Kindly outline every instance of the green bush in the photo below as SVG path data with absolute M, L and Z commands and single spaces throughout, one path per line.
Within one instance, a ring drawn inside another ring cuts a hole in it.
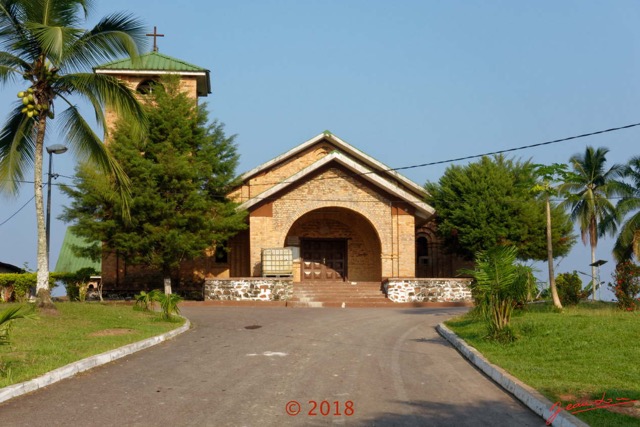
M 180 295 L 174 293 L 170 294 L 166 294 L 159 290 L 156 289 L 149 292 L 141 291 L 139 295 L 135 295 L 136 302 L 134 308 L 138 310 L 149 311 L 153 308 L 154 302 L 158 302 L 160 304 L 163 319 L 167 320 L 171 320 L 173 314 L 179 315 L 180 311 L 177 305 L 184 300 Z
M 31 312 L 32 308 L 20 306 L 14 306 L 6 309 L 0 312 L 0 345 L 9 344 L 9 337 L 11 325 L 13 320 L 24 318 L 30 319 L 34 319 L 35 315 Z
M 573 271 L 572 273 L 565 273 L 559 274 L 556 278 L 556 285 L 559 297 L 562 305 L 577 305 L 581 299 L 585 297 L 582 290 L 582 281 L 579 277 L 577 272 Z
M 515 307 L 523 304 L 531 298 L 535 285 L 531 269 L 516 263 L 517 251 L 515 247 L 497 246 L 486 251 L 479 251 L 475 256 L 475 270 L 465 269 L 460 271 L 473 277 L 471 288 L 476 308 L 484 318 L 488 329 L 488 338 L 504 343 L 512 342 L 516 338 L 510 325 L 511 316 Z
M 85 301 L 88 288 L 88 283 L 91 277 L 92 276 L 101 274 L 91 267 L 86 267 L 81 269 L 80 269 L 73 273 L 54 273 L 56 279 L 63 282 L 66 290 L 66 293 L 70 301 L 79 301 L 83 302 Z
M 0 289 L 5 297 L 9 294 L 7 300 L 11 300 L 9 289 L 13 288 L 13 298 L 20 302 L 25 301 L 28 297 L 30 288 L 36 288 L 37 280 L 37 273 L 33 272 L 29 272 L 25 273 L 0 273 Z M 50 273 L 49 278 L 49 286 L 52 290 L 55 286 L 55 280 L 57 280 L 59 275 L 56 273 Z
M 616 266 L 616 270 L 613 274 L 614 283 L 609 283 L 609 287 L 615 295 L 618 301 L 617 305 L 621 309 L 629 311 L 634 311 L 640 309 L 640 266 L 628 261 L 620 263 Z
M 142 291 L 139 294 L 135 295 L 135 303 L 134 308 L 144 311 L 151 311 L 153 308 L 154 302 L 158 301 L 158 296 L 162 293 L 157 289 L 148 292 Z

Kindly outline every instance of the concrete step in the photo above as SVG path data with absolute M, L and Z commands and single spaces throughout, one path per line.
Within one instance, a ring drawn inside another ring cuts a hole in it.
M 382 292 L 380 283 L 376 282 L 303 282 L 301 283 L 295 283 L 293 287 L 293 297 L 287 302 L 288 306 L 297 307 L 358 307 L 387 306 L 391 303 Z

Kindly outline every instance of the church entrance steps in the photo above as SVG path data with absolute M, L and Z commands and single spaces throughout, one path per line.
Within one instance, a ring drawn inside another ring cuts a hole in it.
M 381 284 L 377 282 L 301 282 L 299 283 L 294 283 L 293 298 L 288 301 L 288 306 L 299 307 L 357 307 L 387 306 L 395 304 L 387 299 L 381 290 Z

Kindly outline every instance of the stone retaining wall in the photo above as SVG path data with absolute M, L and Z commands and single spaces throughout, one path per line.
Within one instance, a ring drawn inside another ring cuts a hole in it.
M 473 302 L 470 287 L 471 279 L 445 278 L 390 278 L 383 282 L 384 291 L 389 299 L 395 302 Z
M 258 301 L 280 301 L 289 300 L 293 295 L 293 280 L 289 278 L 266 278 L 257 277 L 253 278 L 237 278 L 223 279 L 217 278 L 205 280 L 204 291 L 204 300 Z

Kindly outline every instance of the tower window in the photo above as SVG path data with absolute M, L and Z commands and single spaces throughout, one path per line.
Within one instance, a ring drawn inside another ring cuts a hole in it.
M 143 81 L 137 86 L 136 91 L 141 94 L 146 95 L 153 93 L 154 87 L 160 84 L 152 79 L 148 79 Z

